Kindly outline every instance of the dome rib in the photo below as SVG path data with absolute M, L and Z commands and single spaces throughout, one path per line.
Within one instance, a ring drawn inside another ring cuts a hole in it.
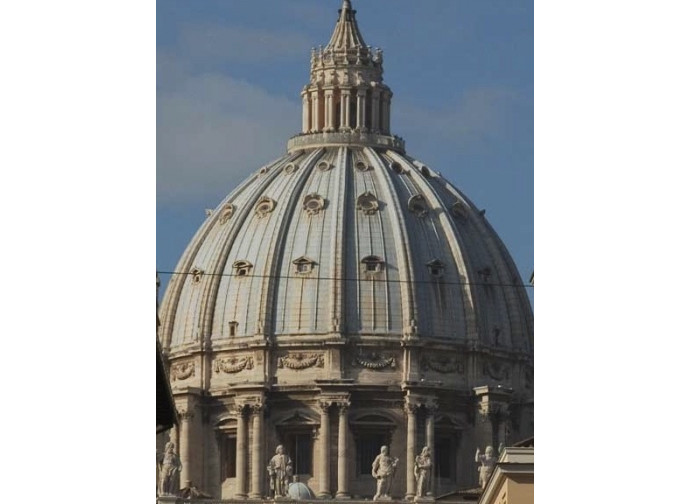
M 386 201 L 387 211 L 391 212 L 391 220 L 394 224 L 392 228 L 394 239 L 397 244 L 396 251 L 400 280 L 402 312 L 402 324 L 403 340 L 414 336 L 417 314 L 417 301 L 415 297 L 412 280 L 415 276 L 412 262 L 409 237 L 406 229 L 399 200 L 394 195 L 396 194 L 391 181 L 387 176 L 383 176 L 382 188 L 384 193 L 382 197 Z M 387 173 L 380 158 L 374 150 L 370 148 L 364 149 L 372 163 L 376 166 L 381 173 Z

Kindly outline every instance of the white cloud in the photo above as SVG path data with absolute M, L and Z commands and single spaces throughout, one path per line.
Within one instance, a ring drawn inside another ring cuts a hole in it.
M 251 172 L 285 152 L 286 139 L 299 131 L 301 110 L 298 105 L 284 98 L 274 96 L 261 89 L 228 76 L 214 74 L 194 75 L 179 73 L 175 89 L 157 92 L 157 192 L 159 204 L 187 202 L 202 198 L 207 206 L 213 206 Z
M 403 130 L 412 137 L 421 138 L 432 136 L 436 139 L 443 141 L 457 141 L 462 138 L 472 141 L 501 135 L 505 129 L 506 122 L 517 97 L 516 92 L 503 88 L 475 88 L 466 90 L 455 100 L 450 102 L 447 107 L 439 109 L 420 107 L 410 103 L 396 103 L 393 109 L 393 129 L 399 131 Z

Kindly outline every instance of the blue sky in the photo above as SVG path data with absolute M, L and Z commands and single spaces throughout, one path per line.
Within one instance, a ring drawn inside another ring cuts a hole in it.
M 307 82 L 310 47 L 328 43 L 342 0 L 312 0 L 194 1 L 167 0 L 157 5 L 157 270 L 173 271 L 188 241 L 205 218 L 204 209 L 213 207 L 256 168 L 284 154 L 287 139 L 301 128 L 301 101 L 298 93 Z M 394 90 L 391 130 L 406 140 L 407 153 L 441 172 L 479 207 L 487 210 L 486 216 L 508 247 L 525 282 L 534 268 L 533 31 L 533 2 L 521 0 L 352 0 L 365 42 L 384 51 L 384 81 Z

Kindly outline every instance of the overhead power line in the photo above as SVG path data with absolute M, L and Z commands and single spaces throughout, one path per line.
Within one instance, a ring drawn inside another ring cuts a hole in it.
M 276 275 L 254 274 L 246 274 L 242 275 L 231 273 L 213 273 L 203 272 L 200 276 L 217 276 L 243 278 L 265 278 L 286 279 L 312 281 L 318 280 L 352 282 L 371 282 L 394 283 L 425 284 L 454 285 L 469 285 L 484 286 L 507 287 L 518 287 L 533 288 L 532 284 L 514 283 L 471 282 L 445 281 L 443 279 L 423 280 L 407 280 L 384 278 L 378 278 L 379 273 L 367 278 L 328 277 L 308 275 Z M 189 275 L 200 274 L 194 272 L 156 271 L 160 275 Z

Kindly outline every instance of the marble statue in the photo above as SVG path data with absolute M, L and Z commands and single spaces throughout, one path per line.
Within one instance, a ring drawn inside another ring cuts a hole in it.
M 482 490 L 485 488 L 488 482 L 497 460 L 494 455 L 493 446 L 487 446 L 484 455 L 482 455 L 479 448 L 477 448 L 475 459 L 480 465 L 478 469 L 479 473 L 479 479 Z
M 415 457 L 414 469 L 414 473 L 416 485 L 416 493 L 417 497 L 422 497 L 426 495 L 430 492 L 430 485 L 432 461 L 430 451 L 428 447 L 424 446 L 420 455 Z
M 270 488 L 273 492 L 273 497 L 287 496 L 289 483 L 292 475 L 292 462 L 289 456 L 285 452 L 283 446 L 279 445 L 276 449 L 276 454 L 269 460 L 268 470 L 270 482 Z
M 398 462 L 398 458 L 393 458 L 388 455 L 389 451 L 387 446 L 382 446 L 380 453 L 375 459 L 372 465 L 372 475 L 377 481 L 377 490 L 373 500 L 390 500 L 390 489 L 392 481 Z
M 182 467 L 181 461 L 175 452 L 175 444 L 170 440 L 165 447 L 164 453 L 162 457 L 159 476 L 159 495 L 174 495 L 174 486 L 176 473 L 180 471 Z

